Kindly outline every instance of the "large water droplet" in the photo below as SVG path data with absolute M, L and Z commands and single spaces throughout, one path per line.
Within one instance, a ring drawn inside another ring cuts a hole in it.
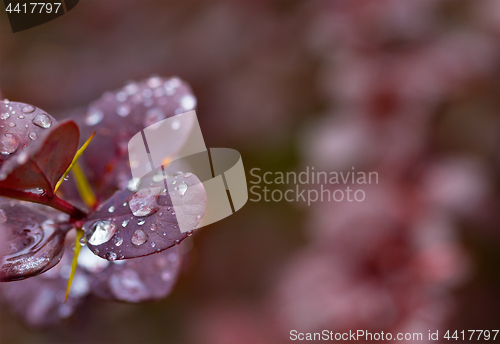
M 99 109 L 95 108 L 91 108 L 87 114 L 85 118 L 85 123 L 90 126 L 96 125 L 97 124 L 101 122 L 104 116 L 104 113 Z
M 24 151 L 22 152 L 21 152 L 17 158 L 17 162 L 20 164 L 23 164 L 27 162 L 29 157 L 28 153 Z
M 7 119 L 11 116 L 10 115 L 9 113 L 1 113 L 0 115 L 0 119 L 6 120 Z
M 19 140 L 15 135 L 8 133 L 7 133 L 1 141 L 1 154 L 7 155 L 13 153 L 18 149 L 19 145 Z
M 147 241 L 148 237 L 148 235 L 141 229 L 137 229 L 132 236 L 131 241 L 134 245 L 138 246 L 143 244 Z
M 108 221 L 98 221 L 93 224 L 93 232 L 88 242 L 89 244 L 97 246 L 109 241 L 112 238 L 116 231 L 116 225 Z
M 188 188 L 187 184 L 183 181 L 179 184 L 178 189 L 179 193 L 182 197 L 185 194 Z
M 106 255 L 106 259 L 109 261 L 113 261 L 117 259 L 117 254 L 114 252 L 108 252 Z
M 35 108 L 34 107 L 30 105 L 27 105 L 23 107 L 22 110 L 23 113 L 31 113 L 35 111 Z
M 52 123 L 51 119 L 45 114 L 39 114 L 33 119 L 33 123 L 38 126 L 46 129 L 51 127 Z
M 180 100 L 181 105 L 183 109 L 187 111 L 190 110 L 194 109 L 194 108 L 196 105 L 197 101 L 195 97 L 191 95 L 184 95 Z
M 147 188 L 144 188 L 134 193 L 129 201 L 129 205 L 130 209 L 135 216 L 148 216 L 156 212 L 160 207 L 157 202 L 158 197 L 162 191 L 162 187 L 151 187 Z

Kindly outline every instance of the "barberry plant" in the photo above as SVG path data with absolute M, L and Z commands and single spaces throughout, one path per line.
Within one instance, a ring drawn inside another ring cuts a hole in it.
M 205 212 L 206 194 L 199 179 L 188 171 L 168 174 L 162 165 L 161 178 L 146 178 L 146 184 L 132 178 L 128 153 L 128 141 L 144 128 L 165 119 L 195 109 L 196 100 L 187 84 L 177 78 L 163 78 L 155 76 L 140 82 L 129 82 L 123 89 L 106 93 L 85 110 L 77 110 L 66 120 L 60 122 L 43 110 L 29 104 L 4 100 L 0 104 L 0 280 L 2 284 L 0 291 L 17 313 L 34 326 L 45 326 L 70 315 L 83 297 L 91 293 L 103 298 L 132 302 L 140 302 L 165 297 L 173 287 L 180 266 L 181 250 L 177 245 L 194 231 L 180 232 L 181 224 L 174 211 L 173 204 L 179 198 L 189 198 L 186 211 L 200 222 Z M 178 182 L 191 188 L 190 192 L 170 194 L 165 184 Z M 165 146 L 167 155 L 174 156 L 179 145 Z M 63 254 L 65 248 L 73 248 L 73 258 Z M 33 309 L 38 302 L 38 312 L 34 314 Z M 197 206 L 189 208 L 190 201 Z

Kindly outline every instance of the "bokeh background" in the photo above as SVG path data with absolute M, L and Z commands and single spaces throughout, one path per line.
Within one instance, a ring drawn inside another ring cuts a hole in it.
M 290 329 L 308 332 L 326 329 L 339 332 L 360 329 L 389 332 L 414 332 L 499 329 L 500 317 L 500 196 L 499 191 L 500 145 L 500 0 L 490 0 L 244 1 L 176 1 L 84 0 L 70 13 L 39 27 L 11 35 L 5 13 L 0 14 L 0 88 L 6 98 L 36 105 L 59 118 L 132 80 L 141 80 L 151 75 L 178 76 L 190 84 L 198 100 L 197 114 L 208 147 L 231 147 L 241 152 L 246 171 L 258 166 L 263 171 L 303 171 L 307 165 L 326 171 L 378 171 L 380 183 L 365 187 L 367 197 L 363 203 L 327 202 L 313 204 L 250 202 L 235 215 L 202 230 L 183 244 L 189 249 L 179 281 L 171 295 L 162 301 L 138 305 L 115 303 L 89 297 L 73 316 L 50 329 L 34 330 L 2 306 L 0 316 L 0 343 L 287 343 Z

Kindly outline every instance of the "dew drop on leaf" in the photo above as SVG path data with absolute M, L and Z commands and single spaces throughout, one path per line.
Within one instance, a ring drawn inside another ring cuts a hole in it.
M 88 242 L 89 244 L 94 245 L 100 245 L 104 243 L 109 241 L 116 231 L 116 225 L 108 221 L 96 221 L 93 225 L 93 232 Z
M 4 137 L 1 142 L 1 154 L 7 155 L 13 153 L 18 149 L 19 145 L 19 139 L 14 135 L 8 133 L 4 135 Z
M 39 114 L 33 119 L 33 123 L 38 126 L 45 129 L 50 128 L 52 124 L 52 120 L 45 114 Z
M 35 111 L 35 108 L 34 107 L 30 105 L 27 105 L 23 107 L 22 110 L 23 113 L 31 113 Z
M 138 246 L 143 244 L 147 241 L 148 237 L 148 235 L 141 229 L 137 229 L 132 236 L 131 241 L 134 245 Z
M 162 187 L 148 187 L 140 190 L 134 193 L 131 197 L 129 202 L 129 206 L 134 216 L 148 216 L 158 211 L 160 207 L 157 201 L 158 197 L 162 191 Z
M 108 252 L 106 255 L 106 259 L 109 261 L 113 261 L 117 259 L 117 254 L 114 252 Z

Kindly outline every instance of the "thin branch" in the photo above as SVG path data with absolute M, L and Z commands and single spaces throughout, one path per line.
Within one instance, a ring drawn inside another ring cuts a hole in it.
M 0 195 L 3 196 L 20 200 L 27 201 L 44 205 L 48 206 L 70 215 L 72 220 L 79 220 L 84 219 L 87 215 L 85 212 L 76 207 L 64 200 L 56 196 L 51 198 L 45 194 L 38 194 L 19 190 L 15 190 L 3 188 L 0 188 Z

